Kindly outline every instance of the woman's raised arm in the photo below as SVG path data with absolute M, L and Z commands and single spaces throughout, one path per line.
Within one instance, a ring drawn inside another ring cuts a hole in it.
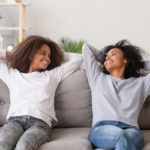
M 99 50 L 98 50 L 92 46 L 86 43 L 87 44 L 84 44 L 82 48 L 83 58 L 85 64 L 86 72 L 89 83 L 90 85 L 100 73 L 100 69 L 98 63 L 98 62 L 102 57 L 102 56 Z

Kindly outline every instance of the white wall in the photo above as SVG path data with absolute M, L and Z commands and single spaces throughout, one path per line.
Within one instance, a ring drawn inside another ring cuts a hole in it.
M 34 34 L 38 34 L 49 37 L 57 42 L 62 36 L 68 36 L 76 40 L 83 39 L 90 43 L 96 47 L 100 48 L 108 44 L 111 44 L 125 38 L 130 40 L 132 43 L 136 44 L 141 47 L 148 51 L 150 51 L 150 0 L 21 0 L 24 2 L 28 2 L 32 5 L 27 8 L 27 25 L 31 28 L 28 32 L 28 35 Z M 6 12 L 9 13 L 9 11 Z

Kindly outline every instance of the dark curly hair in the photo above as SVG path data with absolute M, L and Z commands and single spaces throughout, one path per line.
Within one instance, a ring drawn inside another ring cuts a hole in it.
M 46 69 L 46 70 L 50 70 L 58 66 L 60 66 L 64 59 L 64 56 L 62 51 L 58 45 L 53 41 L 47 38 L 41 36 L 35 35 L 34 35 L 27 37 L 25 40 L 17 45 L 7 59 L 7 65 L 12 68 L 19 70 L 20 72 L 27 73 L 30 65 L 30 58 L 40 49 L 43 44 L 46 44 L 50 49 L 51 50 L 51 54 L 50 58 L 51 62 Z M 43 71 L 45 70 L 40 70 Z
M 120 49 L 123 53 L 124 58 L 127 60 L 127 65 L 125 69 L 125 74 L 124 72 L 125 79 L 129 78 L 130 77 L 138 77 L 142 75 L 141 71 L 139 70 L 144 68 L 144 64 L 142 56 L 142 52 L 144 52 L 141 48 L 131 44 L 128 40 L 122 40 L 113 45 L 109 45 L 103 48 L 100 52 L 102 55 L 100 60 L 98 61 L 102 64 L 101 67 L 100 66 L 102 72 L 106 74 L 110 74 L 109 73 L 106 69 L 104 65 L 104 62 L 106 58 L 107 53 L 111 50 L 111 49 L 116 48 Z

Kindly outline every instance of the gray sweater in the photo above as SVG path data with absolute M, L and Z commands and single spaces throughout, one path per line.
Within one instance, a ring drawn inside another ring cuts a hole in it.
M 99 51 L 90 45 L 88 44 L 84 44 L 83 47 L 83 57 L 85 64 L 87 77 L 88 79 L 89 85 L 91 89 L 92 99 L 93 125 L 97 122 L 100 121 L 113 120 L 122 122 L 131 125 L 138 127 L 138 119 L 139 113 L 145 100 L 148 96 L 150 93 L 150 74 L 146 76 L 140 77 L 137 78 L 133 77 L 127 79 L 117 78 L 110 75 L 105 74 L 101 72 L 97 61 L 97 57 L 100 55 Z

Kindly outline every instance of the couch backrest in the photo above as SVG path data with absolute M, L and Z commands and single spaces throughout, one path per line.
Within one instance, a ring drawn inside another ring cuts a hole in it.
M 9 96 L 9 91 L 6 85 L 3 81 L 0 80 L 0 126 L 5 122 L 7 113 L 9 108 L 10 103 Z
M 73 73 L 62 81 L 59 85 L 56 92 L 55 103 L 56 115 L 58 119 L 59 123 L 58 123 L 57 127 L 91 127 L 92 118 L 91 101 L 91 96 L 90 89 L 88 84 L 86 75 L 84 70 L 77 70 L 77 71 Z M 0 126 L 4 123 L 8 109 L 9 105 L 9 91 L 6 85 L 0 80 Z M 139 124 L 141 129 L 150 129 L 150 97 L 148 97 L 141 111 L 139 118 Z
M 81 70 L 77 70 L 79 71 L 74 72 L 63 81 L 60 84 L 57 90 L 56 95 L 55 105 L 56 111 L 56 115 L 59 121 L 58 127 L 80 127 L 91 126 L 92 118 L 91 99 L 91 95 L 89 86 L 87 80 L 86 76 L 85 71 Z

